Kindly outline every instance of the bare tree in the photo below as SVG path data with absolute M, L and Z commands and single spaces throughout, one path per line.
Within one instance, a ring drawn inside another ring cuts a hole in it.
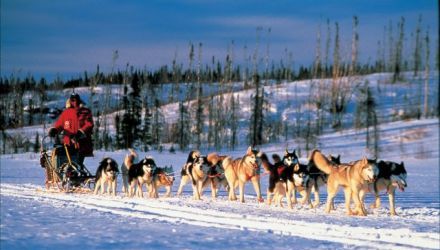
M 415 39 L 414 58 L 414 77 L 416 77 L 417 76 L 421 66 L 421 46 L 422 44 L 420 40 L 421 25 L 422 19 L 422 15 L 419 15 L 418 21 L 416 29 Z
M 428 106 L 429 86 L 429 82 L 430 58 L 429 56 L 430 52 L 429 31 L 429 27 L 426 33 L 425 40 L 426 53 L 425 54 L 425 78 L 424 97 L 424 109 L 423 113 L 425 118 L 428 117 L 428 111 L 429 113 Z

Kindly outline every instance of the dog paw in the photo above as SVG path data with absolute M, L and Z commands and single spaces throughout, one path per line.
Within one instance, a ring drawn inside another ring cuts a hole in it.
M 264 203 L 264 199 L 260 197 L 261 198 L 257 198 L 257 201 L 260 203 Z M 244 202 L 244 201 L 243 200 L 243 202 Z

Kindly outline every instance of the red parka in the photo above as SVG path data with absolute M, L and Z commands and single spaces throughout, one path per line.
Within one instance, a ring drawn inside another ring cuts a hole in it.
M 79 154 L 83 156 L 93 156 L 93 146 L 91 137 L 93 129 L 93 117 L 91 111 L 87 108 L 83 106 L 77 107 L 79 108 L 70 107 L 64 110 L 61 114 L 59 118 L 54 125 L 57 131 L 64 131 L 63 142 L 68 145 L 75 146 L 79 150 Z M 85 134 L 85 138 L 75 139 L 80 129 Z

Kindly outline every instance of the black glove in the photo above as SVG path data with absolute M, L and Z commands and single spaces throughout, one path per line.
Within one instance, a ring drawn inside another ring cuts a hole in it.
M 81 130 L 78 130 L 77 135 L 76 133 L 76 137 L 79 141 L 81 139 L 85 139 L 86 138 L 86 134 Z
M 58 133 L 57 129 L 53 127 L 48 130 L 48 135 L 51 137 L 55 137 Z

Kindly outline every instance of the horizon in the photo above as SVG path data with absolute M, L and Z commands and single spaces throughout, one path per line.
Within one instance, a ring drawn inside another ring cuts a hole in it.
M 229 50 L 233 55 L 234 65 L 244 63 L 244 47 L 247 46 L 247 58 L 253 54 L 256 47 L 257 38 L 256 29 L 260 27 L 259 57 L 263 59 L 269 47 L 269 61 L 276 63 L 288 61 L 288 54 L 292 53 L 295 69 L 301 65 L 309 66 L 315 58 L 317 31 L 321 28 L 321 53 L 323 53 L 328 18 L 330 22 L 332 41 L 334 36 L 334 23 L 338 21 L 340 28 L 341 54 L 345 59 L 351 48 L 352 18 L 357 15 L 359 22 L 359 62 L 364 63 L 373 63 L 377 53 L 377 41 L 385 39 L 384 29 L 391 21 L 394 35 L 397 31 L 397 23 L 402 15 L 405 19 L 405 41 L 404 58 L 410 59 L 412 52 L 412 33 L 417 25 L 418 17 L 422 15 L 422 37 L 429 28 L 431 51 L 430 59 L 432 63 L 438 50 L 438 2 L 430 0 L 420 1 L 400 1 L 396 0 L 382 1 L 309 1 L 301 2 L 279 1 L 275 3 L 260 1 L 214 1 L 206 3 L 198 0 L 186 1 L 131 1 L 122 5 L 115 1 L 70 1 L 56 2 L 44 0 L 30 2 L 25 0 L 3 0 L 1 4 L 1 77 L 15 76 L 22 77 L 31 75 L 37 78 L 55 79 L 58 75 L 63 81 L 80 76 L 85 72 L 95 72 L 98 64 L 102 72 L 108 73 L 114 70 L 124 70 L 127 64 L 138 69 L 156 69 L 164 65 L 170 65 L 174 59 L 186 69 L 188 65 L 189 43 L 195 44 L 195 63 L 198 59 L 198 44 L 202 43 L 202 64 L 209 64 L 213 57 L 223 63 Z M 118 50 L 118 58 L 114 60 L 112 54 Z

